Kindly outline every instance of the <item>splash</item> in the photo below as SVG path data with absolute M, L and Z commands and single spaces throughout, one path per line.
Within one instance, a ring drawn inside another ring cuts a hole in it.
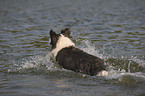
M 93 55 L 98 57 L 102 59 L 106 58 L 105 57 L 104 55 L 100 53 L 100 52 L 96 47 L 91 45 L 91 43 L 87 40 L 83 41 L 82 40 L 82 44 L 80 48 L 81 49 L 86 52 Z
M 141 59 L 140 57 L 139 59 L 137 56 L 131 56 L 129 60 L 131 60 L 140 64 L 140 66 L 145 67 L 145 62 L 142 58 L 143 58 L 145 58 L 144 55 Z
M 80 47 L 80 49 L 84 50 L 86 52 L 96 56 L 104 60 L 105 62 L 106 67 L 106 71 L 103 72 L 97 75 L 98 76 L 102 76 L 106 78 L 107 79 L 118 79 L 123 77 L 124 76 L 134 76 L 139 78 L 143 78 L 145 81 L 145 73 L 144 71 L 145 69 L 144 64 L 145 66 L 145 62 L 144 60 L 139 58 L 136 56 L 127 57 L 121 56 L 121 58 L 116 56 L 116 58 L 114 55 L 115 53 L 110 54 L 110 50 L 109 52 L 105 50 L 107 48 L 103 47 L 102 49 L 99 49 L 92 45 L 91 44 L 89 41 L 83 41 Z M 8 69 L 8 72 L 28 73 L 33 71 L 34 72 L 41 72 L 39 71 L 45 72 L 57 70 L 62 70 L 66 72 L 70 72 L 69 71 L 62 69 L 55 65 L 53 61 L 50 57 L 50 53 L 49 53 L 45 56 L 39 55 L 27 57 L 28 58 L 23 58 L 19 60 L 14 62 L 12 67 Z M 111 51 L 113 52 L 114 48 L 113 47 Z
M 94 46 L 93 47 L 89 41 L 83 41 L 81 46 L 80 48 L 86 52 L 96 56 L 102 59 L 104 59 L 106 67 L 106 71 L 104 71 L 100 72 L 97 76 L 102 76 L 106 78 L 107 79 L 117 79 L 121 78 L 125 76 L 134 76 L 139 78 L 143 78 L 145 81 L 145 72 L 144 74 L 145 66 L 145 61 L 141 59 L 136 56 L 124 56 L 124 52 L 122 56 L 117 56 L 116 54 L 118 53 L 115 51 L 119 51 L 119 48 L 118 50 L 109 44 L 109 48 L 108 48 L 104 46 L 106 46 L 105 44 L 102 49 L 99 49 Z M 118 46 L 117 47 L 118 49 Z M 109 49 L 109 52 L 108 50 Z
M 21 73 L 22 71 L 22 74 L 25 70 L 26 72 L 25 73 L 31 70 L 32 71 L 38 71 L 42 70 L 46 71 L 57 70 L 57 69 L 53 63 L 52 63 L 50 58 L 50 54 L 45 55 L 47 56 L 35 55 L 37 56 L 32 56 L 25 58 L 23 58 L 17 61 L 14 61 L 13 65 L 9 70 L 8 68 L 8 72 L 17 72 Z

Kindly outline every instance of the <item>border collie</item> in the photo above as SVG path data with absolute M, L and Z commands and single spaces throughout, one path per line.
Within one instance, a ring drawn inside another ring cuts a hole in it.
M 101 71 L 105 69 L 103 60 L 102 60 L 99 58 L 95 56 L 89 54 L 77 48 L 70 38 L 71 36 L 70 37 L 70 32 L 69 28 L 64 28 L 66 29 L 62 30 L 60 34 L 56 34 L 52 29 L 50 32 L 51 41 L 50 43 L 52 46 L 52 52 L 51 52 L 57 63 L 59 65 L 66 69 L 71 70 L 75 72 L 80 72 L 88 75 L 92 75 L 90 76 L 96 75 Z

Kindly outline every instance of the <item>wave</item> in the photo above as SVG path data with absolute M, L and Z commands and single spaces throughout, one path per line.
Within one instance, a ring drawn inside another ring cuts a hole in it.
M 121 56 L 121 58 L 119 57 L 115 57 L 110 54 L 104 53 L 105 48 L 101 49 L 99 49 L 94 46 L 93 47 L 89 41 L 82 41 L 82 45 L 81 45 L 80 49 L 84 50 L 84 51 L 101 58 L 104 59 L 106 67 L 106 72 L 107 70 L 108 74 L 104 76 L 103 77 L 107 79 L 118 79 L 123 77 L 124 76 L 133 76 L 139 78 L 141 78 L 145 80 L 145 62 L 144 60 L 139 58 L 136 56 L 127 57 Z M 19 59 L 21 60 L 15 61 L 13 62 L 13 66 L 10 68 L 8 70 L 9 73 L 27 73 L 25 74 L 32 73 L 37 73 L 42 74 L 46 73 L 59 71 L 66 72 L 71 72 L 62 68 L 61 68 L 55 64 L 54 63 L 50 56 L 50 54 L 49 52 L 46 56 L 44 55 L 45 56 L 40 55 L 32 56 L 25 58 Z M 101 76 L 103 75 L 98 75 Z
M 90 41 L 88 41 L 84 40 L 80 48 L 86 52 L 90 53 L 91 54 L 101 58 L 102 59 L 104 59 L 106 67 L 106 71 L 108 72 L 107 75 L 104 76 L 107 79 L 115 79 L 122 78 L 124 76 L 133 76 L 141 78 L 145 80 L 145 61 L 143 59 L 144 57 L 141 58 L 136 56 L 123 56 L 121 53 L 120 56 L 116 56 L 116 54 L 114 57 L 115 51 L 116 49 L 111 46 L 111 48 L 103 47 L 103 49 L 99 49 L 94 46 L 91 45 Z M 106 50 L 110 50 L 108 53 Z M 111 50 L 112 54 L 110 54 L 110 52 Z M 99 76 L 103 76 L 102 75 L 99 74 Z M 118 51 L 120 51 L 119 49 Z

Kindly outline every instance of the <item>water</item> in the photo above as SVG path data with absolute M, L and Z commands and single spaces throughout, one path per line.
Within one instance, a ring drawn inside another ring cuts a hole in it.
M 145 96 L 145 5 L 145 1 L 141 0 L 80 0 L 0 0 L 0 95 L 3 96 L 72 96 Z M 50 58 L 51 47 L 49 43 L 49 31 L 52 29 L 58 32 L 65 27 L 69 27 L 71 28 L 73 40 L 79 48 L 89 53 L 104 59 L 106 67 L 107 72 L 110 73 L 106 76 L 85 76 L 82 74 L 73 72 L 68 70 L 62 69 L 55 65 Z

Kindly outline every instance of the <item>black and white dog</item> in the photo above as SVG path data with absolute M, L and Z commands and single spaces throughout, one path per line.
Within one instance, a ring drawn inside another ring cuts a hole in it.
M 63 68 L 77 72 L 80 72 L 85 74 L 90 75 L 92 76 L 97 74 L 103 70 L 105 69 L 103 60 L 102 60 L 99 58 L 89 54 L 77 48 L 70 38 L 70 32 L 69 28 L 64 28 L 66 29 L 62 30 L 60 34 L 56 34 L 52 29 L 50 32 L 51 41 L 50 43 L 52 46 L 52 50 L 53 48 L 52 52 L 53 56 L 58 64 L 62 66 Z

